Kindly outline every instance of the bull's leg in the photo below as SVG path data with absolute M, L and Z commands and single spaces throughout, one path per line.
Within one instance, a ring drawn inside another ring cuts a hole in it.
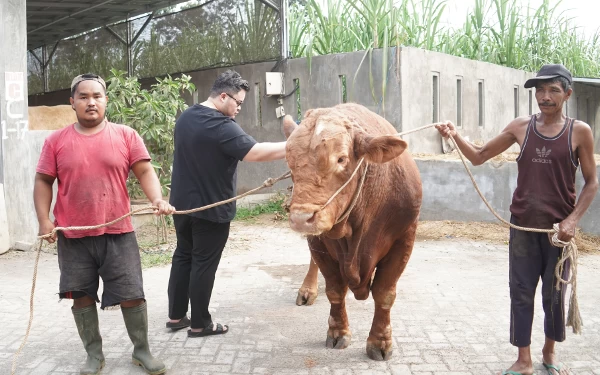
M 330 315 L 328 320 L 329 328 L 327 334 L 326 345 L 328 348 L 341 349 L 348 347 L 351 341 L 351 333 L 345 306 L 345 299 L 348 288 L 347 284 L 343 280 L 338 264 L 329 254 L 324 244 L 317 237 L 309 237 L 308 241 L 311 251 L 313 259 L 317 264 L 325 280 L 326 288 L 326 294 L 331 304 L 330 311 Z
M 390 319 L 390 312 L 396 297 L 396 285 L 399 278 L 404 270 L 412 252 L 416 231 L 416 222 L 412 228 L 408 230 L 405 237 L 395 242 L 390 249 L 387 255 L 378 263 L 374 279 L 372 285 L 372 293 L 375 305 L 375 311 L 371 329 L 367 340 L 366 351 L 370 359 L 377 360 L 387 360 L 391 358 L 393 350 L 392 335 L 392 329 Z
M 298 292 L 296 303 L 298 306 L 305 305 L 312 305 L 316 299 L 318 294 L 318 274 L 319 270 L 317 265 L 314 261 L 311 256 L 308 273 L 305 277 L 304 281 Z

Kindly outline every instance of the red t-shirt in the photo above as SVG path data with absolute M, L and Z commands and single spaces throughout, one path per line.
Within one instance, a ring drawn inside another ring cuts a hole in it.
M 141 160 L 151 160 L 150 156 L 141 138 L 136 131 L 127 126 L 107 122 L 104 129 L 94 135 L 85 135 L 78 133 L 72 125 L 52 133 L 45 141 L 37 167 L 36 172 L 56 177 L 58 184 L 57 200 L 54 207 L 55 225 L 63 227 L 74 226 L 88 226 L 102 224 L 113 220 L 130 212 L 130 203 L 126 182 L 132 165 Z M 129 216 L 127 218 L 110 226 L 86 231 L 65 231 L 64 236 L 70 238 L 78 238 L 106 234 L 118 234 L 132 232 L 133 227 Z

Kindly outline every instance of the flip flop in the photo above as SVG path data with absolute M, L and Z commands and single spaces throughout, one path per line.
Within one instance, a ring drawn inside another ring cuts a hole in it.
M 166 324 L 166 328 L 170 328 L 173 331 L 177 331 L 184 328 L 189 327 L 191 323 L 188 317 L 184 316 L 179 322 L 167 322 Z
M 510 370 L 506 370 L 502 372 L 502 375 L 525 375 L 527 374 L 522 374 L 522 373 Z
M 224 326 L 219 323 L 217 323 L 217 328 L 216 330 L 212 329 L 214 328 L 214 323 L 211 323 L 211 324 L 203 329 L 203 331 L 198 332 L 194 332 L 190 330 L 187 331 L 188 335 L 188 337 L 203 337 L 213 335 L 225 334 L 225 333 L 229 332 L 229 328 L 226 324 Z
M 564 367 L 564 363 L 560 363 L 557 365 L 543 363 L 543 365 L 546 369 L 549 375 L 554 375 L 554 373 L 551 371 L 555 371 L 556 373 L 556 374 L 560 374 L 560 370 Z

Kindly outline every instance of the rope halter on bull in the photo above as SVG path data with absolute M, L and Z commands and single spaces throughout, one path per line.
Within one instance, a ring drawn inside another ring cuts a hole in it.
M 349 205 L 344 212 L 336 221 L 334 225 L 338 224 L 344 220 L 349 216 L 357 201 L 365 181 L 369 165 L 365 162 L 365 167 L 362 174 L 357 188 Z M 324 205 L 320 207 L 319 211 L 323 210 L 326 206 L 330 204 L 334 199 L 352 180 L 359 170 L 361 165 L 364 161 L 364 157 L 359 160 L 359 161 L 355 169 L 352 174 L 349 178 L 328 200 Z
M 571 291 L 567 321 L 567 326 L 571 326 L 575 334 L 581 334 L 582 321 L 578 304 L 577 293 L 577 273 L 578 249 L 573 238 L 568 242 L 558 240 L 559 224 L 554 224 L 552 229 L 541 229 L 524 227 L 515 225 L 502 218 L 491 206 L 480 190 L 470 169 L 468 166 L 464 156 L 458 147 L 453 137 L 448 137 L 457 151 L 475 189 L 482 200 L 493 215 L 505 225 L 511 228 L 528 232 L 547 233 L 552 235 L 552 242 L 553 246 L 563 248 L 562 255 L 555 268 L 556 286 L 558 290 L 571 284 Z M 366 163 L 358 187 L 350 204 L 341 217 L 337 220 L 335 224 L 342 222 L 350 213 L 354 207 L 362 189 L 368 168 L 368 163 Z M 355 177 L 365 158 L 361 158 L 358 163 L 354 171 L 347 181 L 338 189 L 320 209 L 321 210 L 331 203 L 334 199 L 350 182 Z M 439 123 L 433 123 L 407 131 L 395 134 L 401 136 L 419 131 L 436 126 Z M 570 278 L 566 279 L 561 278 L 564 273 L 565 267 L 570 267 Z
M 365 163 L 365 167 L 361 176 L 358 187 L 355 192 L 350 204 L 346 209 L 342 215 L 336 221 L 334 225 L 338 224 L 347 218 L 356 204 L 357 201 L 365 181 L 369 165 L 368 163 Z M 324 205 L 320 207 L 319 211 L 323 210 L 327 206 L 333 201 L 336 196 L 340 194 L 356 175 L 364 161 L 364 157 L 359 160 L 359 161 L 355 169 L 349 178 L 327 201 Z M 420 131 L 437 125 L 436 123 L 419 127 L 414 129 L 399 133 L 395 134 L 397 136 L 401 136 Z

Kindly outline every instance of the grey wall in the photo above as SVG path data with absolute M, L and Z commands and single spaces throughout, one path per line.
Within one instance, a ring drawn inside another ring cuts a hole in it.
M 285 73 L 285 93 L 290 93 L 298 82 L 300 86 L 299 92 L 282 99 L 285 112 L 296 118 L 301 117 L 308 109 L 332 106 L 342 102 L 342 83 L 341 76 L 345 76 L 348 101 L 360 103 L 386 118 L 400 133 L 433 122 L 433 74 L 438 75 L 439 93 L 438 111 L 440 120 L 457 121 L 457 78 L 462 77 L 462 133 L 473 141 L 487 140 L 499 133 L 515 116 L 514 91 L 516 86 L 518 95 L 518 115 L 529 115 L 529 90 L 521 87 L 531 73 L 414 48 L 389 48 L 387 56 L 387 76 L 383 77 L 384 55 L 382 50 L 374 51 L 371 57 L 362 52 L 313 57 L 311 64 L 305 59 L 287 60 L 279 64 L 272 62 L 233 66 L 252 85 L 237 120 L 246 131 L 260 142 L 284 141 L 280 119 L 276 118 L 277 97 L 266 97 L 265 92 L 265 73 L 273 70 Z M 10 158 L 5 157 L 4 166 L 16 166 L 4 195 L 13 202 L 8 210 L 10 217 L 20 218 L 10 222 L 11 241 L 33 241 L 37 226 L 31 198 L 32 183 L 38 156 L 46 132 L 28 132 L 23 141 L 5 142 Z M 435 165 L 451 162 L 419 162 L 426 184 L 426 198 L 435 200 L 424 205 L 423 216 L 433 219 L 485 220 L 484 207 L 479 201 L 464 171 L 453 173 Z M 487 164 L 476 169 L 484 192 L 504 216 L 508 217 L 508 207 L 517 176 L 501 169 Z M 598 89 L 580 84 L 575 84 L 575 93 L 569 102 L 569 116 L 574 108 L 581 119 L 588 122 L 595 129 L 597 148 L 600 143 L 600 127 L 593 125 L 600 118 Z M 288 169 L 284 161 L 260 163 L 240 163 L 238 175 L 238 192 L 244 192 L 262 184 L 266 178 L 279 176 Z M 442 153 L 442 141 L 434 129 L 406 136 L 412 153 Z M 225 69 L 221 68 L 189 73 L 198 90 L 197 95 L 185 97 L 188 104 L 205 101 L 215 77 Z M 459 193 L 451 199 L 455 203 L 469 197 L 467 203 L 445 205 L 435 187 L 443 187 Z M 478 81 L 484 81 L 484 126 L 478 125 Z M 68 92 L 55 92 L 45 97 L 53 103 L 68 101 Z M 273 189 L 283 189 L 291 182 L 287 180 L 277 184 Z M 35 99 L 35 105 L 49 104 L 41 96 Z M 539 111 L 532 91 L 532 113 Z M 587 220 L 583 225 L 593 233 L 599 231 L 586 224 L 595 220 Z M 20 69 L 26 71 L 24 50 Z M 385 100 L 382 100 L 383 82 L 385 82 Z M 596 215 L 600 215 L 600 211 L 595 205 Z M 370 73 L 374 83 L 370 83 Z
M 401 57 L 401 90 L 406 100 L 402 101 L 403 123 L 404 130 L 415 128 L 433 122 L 433 76 L 437 74 L 439 85 L 439 120 L 450 120 L 456 124 L 458 116 L 457 103 L 457 79 L 462 79 L 462 128 L 459 132 L 473 141 L 488 140 L 499 133 L 507 124 L 515 118 L 514 89 L 517 88 L 518 98 L 518 116 L 529 115 L 529 89 L 523 88 L 524 82 L 535 74 L 492 64 L 414 48 L 402 48 Z M 425 131 L 407 136 L 411 150 L 415 152 L 436 153 L 442 152 L 442 141 L 435 131 Z M 483 81 L 483 95 L 484 117 L 483 126 L 479 126 L 479 102 L 478 83 Z M 534 114 L 539 111 L 534 97 L 532 97 L 532 109 Z M 519 146 L 515 146 L 512 151 L 517 151 Z
M 393 61 L 393 53 L 396 49 L 391 49 L 392 53 L 388 57 L 391 72 L 388 80 L 385 103 L 381 103 L 381 85 L 376 86 L 377 99 L 373 99 L 370 88 L 369 80 L 368 59 L 361 65 L 365 52 L 357 52 L 348 54 L 314 57 L 310 66 L 305 58 L 289 60 L 281 64 L 278 69 L 284 72 L 286 93 L 291 93 L 296 85 L 295 80 L 299 81 L 300 91 L 283 99 L 283 105 L 286 113 L 292 115 L 295 119 L 299 119 L 298 111 L 303 116 L 307 109 L 333 106 L 342 102 L 342 76 L 346 76 L 347 97 L 349 101 L 361 103 L 373 111 L 385 116 L 397 129 L 401 129 L 400 98 L 400 88 L 395 79 Z M 247 95 L 241 112 L 236 120 L 247 132 L 260 142 L 265 141 L 283 141 L 284 137 L 281 128 L 281 120 L 276 118 L 277 97 L 269 97 L 265 95 L 265 72 L 271 71 L 276 63 L 271 62 L 232 67 L 250 82 L 251 90 Z M 243 192 L 259 185 L 268 177 L 278 176 L 287 170 L 285 162 L 273 162 L 269 163 L 241 163 L 238 172 L 238 191 Z M 202 102 L 207 98 L 213 81 L 225 68 L 191 73 L 192 79 L 198 90 L 198 101 Z M 382 65 L 383 51 L 376 51 L 373 55 L 373 64 L 378 67 Z M 374 82 L 381 82 L 381 70 L 374 69 Z M 299 95 L 300 106 L 298 107 L 297 95 Z M 353 75 L 358 71 L 356 81 Z M 186 99 L 191 104 L 191 97 Z M 283 181 L 280 186 L 287 184 Z
M 467 174 L 461 161 L 454 160 L 450 161 L 416 159 L 423 183 L 423 201 L 419 220 L 443 220 L 497 222 L 498 221 L 484 204 L 474 188 Z M 509 220 L 510 216 L 509 210 L 513 192 L 516 187 L 517 173 L 517 166 L 515 162 L 497 163 L 488 162 L 480 166 L 475 167 L 469 166 L 481 191 L 491 205 L 503 219 Z M 600 199 L 595 199 L 579 224 L 583 231 L 591 234 L 600 235 Z M 578 195 L 583 185 L 583 179 L 579 170 L 576 177 L 576 183 Z M 597 171 L 600 176 L 600 166 Z
M 574 91 L 570 99 L 567 104 L 567 112 L 568 116 L 576 118 L 589 124 L 594 134 L 595 146 L 595 152 L 600 153 L 600 88 L 586 84 L 575 82 L 573 86 Z

